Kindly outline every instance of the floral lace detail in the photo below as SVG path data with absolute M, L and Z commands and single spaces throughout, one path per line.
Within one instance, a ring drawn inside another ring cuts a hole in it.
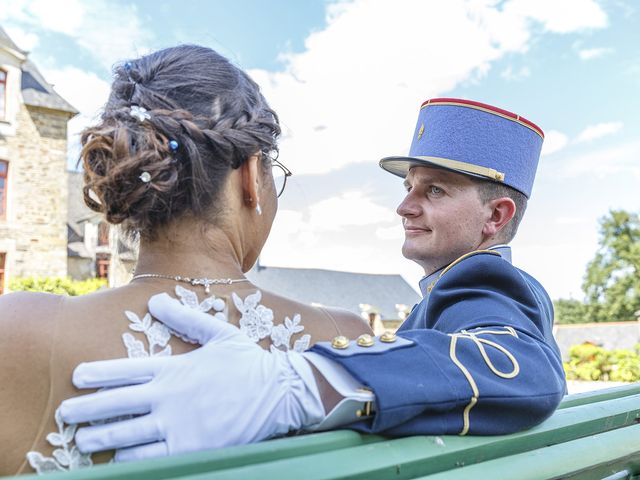
M 301 319 L 300 315 L 296 314 L 292 319 L 285 317 L 284 323 L 276 326 L 272 329 L 270 336 L 272 343 L 271 349 L 280 348 L 278 349 L 286 351 L 291 349 L 290 345 L 291 337 L 292 335 L 303 331 L 304 327 L 300 325 Z M 310 334 L 305 334 L 295 341 L 292 349 L 297 352 L 302 352 L 309 348 L 310 340 Z
M 87 467 L 93 465 L 90 454 L 82 454 L 73 443 L 77 425 L 70 425 L 66 426 L 62 420 L 58 409 L 55 413 L 55 420 L 58 427 L 58 432 L 49 433 L 46 438 L 49 443 L 55 447 L 59 447 L 54 450 L 51 457 L 45 457 L 38 452 L 28 452 L 26 456 L 29 463 L 34 470 L 39 474 L 67 471 Z
M 311 338 L 309 334 L 304 335 L 294 342 L 293 348 L 290 344 L 292 335 L 302 332 L 305 328 L 300 324 L 301 318 L 299 314 L 294 315 L 293 319 L 285 317 L 284 323 L 274 326 L 273 321 L 274 315 L 272 310 L 259 303 L 262 297 L 262 291 L 258 290 L 253 294 L 248 295 L 244 301 L 236 294 L 232 292 L 232 299 L 237 309 L 241 314 L 241 318 L 239 322 L 240 330 L 256 343 L 269 336 L 272 342 L 271 350 L 277 349 L 283 351 L 293 350 L 297 352 L 301 352 L 309 348 Z
M 239 322 L 240 330 L 248 336 L 252 340 L 256 342 L 270 335 L 273 328 L 273 311 L 263 305 L 259 304 L 262 295 L 259 289 L 256 293 L 248 295 L 243 302 L 237 294 L 232 293 L 232 299 L 237 309 L 241 314 L 241 318 Z
M 141 332 L 145 334 L 150 349 L 147 353 L 143 342 L 138 340 L 129 333 L 125 333 L 121 336 L 127 349 L 128 358 L 134 358 L 160 356 L 167 356 L 172 354 L 171 346 L 168 343 L 171 337 L 171 333 L 168 327 L 157 321 L 153 321 L 151 315 L 147 312 L 141 320 L 135 313 L 129 311 L 125 311 L 125 315 L 131 323 L 128 328 L 137 332 Z M 163 350 L 157 351 L 157 349 L 164 347 Z
M 284 323 L 274 326 L 273 321 L 274 315 L 272 310 L 259 303 L 262 298 L 262 291 L 258 290 L 243 300 L 236 294 L 232 293 L 233 303 L 241 315 L 240 330 L 256 343 L 269 336 L 272 343 L 270 347 L 272 352 L 293 350 L 299 353 L 309 348 L 311 338 L 309 334 L 304 334 L 291 345 L 291 336 L 304 331 L 299 314 L 294 315 L 292 319 L 285 317 Z M 89 454 L 81 454 L 73 442 L 78 425 L 64 425 L 58 408 L 55 413 L 55 420 L 58 427 L 58 432 L 49 433 L 46 438 L 49 444 L 55 447 L 51 457 L 45 457 L 40 452 L 31 451 L 26 454 L 27 459 L 32 468 L 39 474 L 74 470 L 94 465 Z M 172 335 L 191 343 L 195 343 L 191 339 L 171 330 L 162 323 L 152 319 L 148 312 L 141 318 L 133 312 L 125 310 L 125 315 L 130 323 L 128 329 L 144 334 L 148 344 L 148 351 L 143 341 L 138 340 L 131 333 L 125 332 L 122 337 L 129 358 L 167 356 L 172 354 L 172 349 L 168 343 Z M 195 292 L 177 285 L 175 291 L 182 304 L 188 307 L 205 313 L 213 310 L 212 316 L 220 321 L 228 322 L 227 307 L 225 301 L 212 295 L 200 302 Z M 97 424 L 110 423 L 121 418 L 92 423 Z

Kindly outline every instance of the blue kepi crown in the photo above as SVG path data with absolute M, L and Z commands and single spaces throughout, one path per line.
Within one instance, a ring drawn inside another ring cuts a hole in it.
M 448 98 L 438 98 L 425 101 L 421 107 L 409 154 L 405 156 L 385 157 L 380 162 L 380 166 L 391 173 L 404 178 L 412 166 L 428 166 L 442 168 L 504 184 L 519 191 L 529 199 L 544 137 L 543 131 L 533 123 L 518 115 L 487 104 L 467 100 Z

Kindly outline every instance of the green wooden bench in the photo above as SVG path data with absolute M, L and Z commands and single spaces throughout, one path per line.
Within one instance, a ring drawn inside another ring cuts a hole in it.
M 133 463 L 97 466 L 91 469 L 47 476 L 52 480 L 93 479 L 171 479 L 190 480 L 213 479 L 297 479 L 310 480 L 351 478 L 362 479 L 546 479 L 567 478 L 616 480 L 629 478 L 640 479 L 640 383 L 600 391 L 566 396 L 554 415 L 542 424 L 530 430 L 512 435 L 484 437 L 434 436 L 418 436 L 392 439 L 345 430 L 277 439 L 257 444 Z

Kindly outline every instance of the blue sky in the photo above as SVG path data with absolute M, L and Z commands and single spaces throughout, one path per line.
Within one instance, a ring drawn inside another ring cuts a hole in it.
M 404 194 L 399 180 L 377 169 L 378 158 L 407 152 L 419 105 L 429 97 L 452 96 L 482 101 L 519 113 L 544 128 L 546 140 L 529 208 L 514 244 L 514 262 L 537 277 L 554 297 L 581 297 L 580 286 L 585 267 L 597 248 L 597 220 L 613 208 L 640 210 L 640 49 L 640 8 L 636 2 L 611 0 L 343 1 L 160 1 L 0 0 L 0 22 L 17 44 L 26 50 L 59 92 L 82 112 L 70 125 L 70 157 L 74 156 L 77 132 L 92 119 L 106 98 L 112 63 L 182 42 L 205 44 L 218 50 L 253 75 L 282 119 L 285 134 L 281 143 L 281 159 L 295 174 L 280 203 L 280 212 L 261 259 L 265 265 L 310 267 L 378 273 L 400 273 L 415 286 L 422 272 L 401 256 L 402 230 L 395 209 Z

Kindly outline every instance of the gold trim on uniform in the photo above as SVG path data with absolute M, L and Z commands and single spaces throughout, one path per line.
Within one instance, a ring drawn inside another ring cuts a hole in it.
M 437 165 L 468 173 L 479 175 L 498 182 L 504 182 L 505 178 L 505 174 L 494 169 L 470 163 L 445 158 L 430 156 L 413 156 L 408 158 L 413 158 L 427 161 Z
M 397 337 L 396 334 L 390 331 L 386 331 L 379 337 L 381 342 L 388 343 L 392 343 L 397 341 Z
M 485 363 L 496 376 L 506 379 L 511 379 L 517 376 L 520 371 L 519 363 L 513 354 L 507 349 L 496 342 L 477 337 L 482 334 L 505 335 L 518 336 L 515 330 L 511 327 L 498 327 L 505 330 L 484 330 L 476 332 L 470 332 L 464 329 L 459 333 L 451 334 L 450 352 L 450 357 L 453 362 L 463 373 L 470 385 L 473 394 L 469 402 L 463 412 L 463 428 L 459 435 L 463 436 L 468 433 L 470 426 L 470 420 L 469 415 L 472 408 L 477 404 L 479 397 L 479 391 L 476 383 L 473 377 L 469 371 L 457 357 L 456 349 L 457 341 L 463 338 L 472 340 L 476 345 L 482 356 Z M 512 372 L 503 372 L 497 369 L 486 352 L 484 345 L 494 348 L 505 355 L 512 364 L 513 368 Z
M 374 345 L 374 338 L 369 334 L 363 334 L 358 337 L 356 342 L 358 346 L 363 347 L 370 347 Z
M 339 336 L 334 337 L 331 343 L 332 348 L 339 349 L 345 349 L 349 347 L 350 341 L 347 337 L 341 335 Z
M 461 262 L 463 260 L 477 254 L 486 253 L 497 256 L 502 256 L 498 251 L 494 250 L 484 249 L 486 250 L 476 250 L 465 254 L 461 256 L 448 265 L 439 275 L 438 278 L 440 278 L 454 266 Z

